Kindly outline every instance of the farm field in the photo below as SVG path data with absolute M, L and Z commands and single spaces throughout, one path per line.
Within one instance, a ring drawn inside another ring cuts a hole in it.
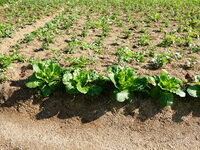
M 56 149 L 93 150 L 168 149 L 200 149 L 200 42 L 200 0 L 89 0 L 12 0 L 6 1 L 0 0 L 0 149 L 27 150 L 31 149 L 52 150 Z

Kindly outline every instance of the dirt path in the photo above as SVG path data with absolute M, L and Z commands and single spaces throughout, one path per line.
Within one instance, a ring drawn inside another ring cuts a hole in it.
M 145 149 L 179 149 L 183 150 L 190 149 L 200 149 L 200 128 L 198 124 L 200 119 L 195 117 L 189 124 L 187 121 L 183 123 L 171 123 L 169 122 L 164 124 L 158 120 L 151 120 L 143 123 L 139 123 L 131 117 L 124 116 L 119 114 L 114 115 L 110 113 L 95 121 L 83 125 L 77 118 L 66 120 L 60 120 L 54 117 L 54 118 L 38 121 L 40 120 L 31 119 L 28 115 L 21 113 L 4 111 L 0 113 L 0 149 L 5 150 L 16 149 L 25 150 L 23 149 L 50 150 L 62 149 L 85 150 L 116 150 Z
M 56 13 L 54 15 L 42 17 L 42 19 L 38 20 L 32 25 L 28 26 L 25 28 L 21 29 L 18 31 L 14 32 L 12 38 L 6 38 L 1 41 L 0 46 L 0 53 L 3 54 L 8 54 L 9 52 L 9 48 L 14 45 L 18 43 L 16 42 L 19 41 L 19 40 L 24 38 L 24 35 L 28 34 L 36 30 L 41 27 L 43 27 L 46 23 L 50 21 L 54 18 L 61 12 L 65 9 L 63 8 L 61 9 Z

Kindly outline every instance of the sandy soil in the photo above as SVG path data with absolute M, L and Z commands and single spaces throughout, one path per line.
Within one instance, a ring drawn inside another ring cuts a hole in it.
M 184 117 L 184 121 L 179 123 L 172 121 L 169 114 L 169 119 L 163 112 L 154 117 L 143 122 L 139 121 L 139 119 L 129 115 L 127 116 L 120 112 L 108 112 L 96 120 L 86 123 L 82 123 L 79 117 L 74 117 L 67 119 L 61 119 L 54 117 L 47 119 L 38 120 L 26 113 L 7 111 L 3 110 L 0 114 L 0 118 L 1 122 L 0 127 L 0 147 L 2 150 L 7 149 L 29 149 L 54 150 L 58 149 L 89 150 L 119 150 L 142 149 L 181 149 L 179 150 L 188 149 L 200 149 L 200 125 L 199 127 L 200 122 L 199 118 L 192 117 L 191 115 Z M 135 109 L 136 113 L 134 116 L 139 115 Z

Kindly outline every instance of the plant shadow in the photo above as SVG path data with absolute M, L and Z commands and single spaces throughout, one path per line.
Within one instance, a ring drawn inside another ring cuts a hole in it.
M 66 94 L 65 90 L 59 90 L 54 92 L 51 96 L 47 98 L 39 99 L 34 98 L 35 90 L 29 89 L 25 87 L 26 80 L 20 80 L 18 81 L 11 81 L 11 86 L 18 87 L 12 94 L 12 95 L 1 104 L 0 107 L 7 107 L 18 106 L 20 102 L 32 101 L 32 105 L 39 105 L 40 109 L 39 113 L 35 116 L 37 120 L 47 119 L 55 116 L 60 119 L 69 119 L 75 117 L 79 117 L 82 123 L 87 123 L 96 120 L 104 115 L 108 112 L 112 113 L 117 111 L 122 110 L 125 116 L 130 115 L 138 119 L 143 122 L 155 116 L 159 113 L 162 113 L 163 107 L 159 104 L 158 104 L 156 100 L 149 98 L 142 98 L 138 97 L 135 101 L 130 103 L 128 102 L 120 103 L 113 99 L 110 95 L 110 88 L 104 90 L 103 94 L 99 96 L 92 97 L 85 95 L 72 95 Z M 182 117 L 192 114 L 192 116 L 200 117 L 200 102 L 193 99 L 189 99 L 188 97 L 181 100 L 177 98 L 171 108 L 173 110 L 172 119 L 173 122 L 181 122 L 183 121 Z
M 192 98 L 188 96 L 185 98 L 177 98 L 172 106 L 173 107 L 171 107 L 174 112 L 173 117 L 172 115 L 172 119 L 173 121 L 179 123 L 177 122 L 182 122 L 184 121 L 183 117 L 185 116 L 192 115 L 192 117 L 200 117 L 200 103 L 199 99 L 195 98 Z
M 22 101 L 23 102 L 24 102 L 28 100 L 30 100 L 31 96 L 32 98 L 34 94 L 34 91 L 29 89 L 25 87 L 25 83 L 27 82 L 26 78 L 25 80 L 13 81 L 12 80 L 10 86 L 12 87 L 16 87 L 20 89 L 16 90 L 14 88 L 14 91 L 11 90 L 10 92 L 12 92 L 11 96 L 7 97 L 9 98 L 5 100 L 4 101 L 1 105 L 0 103 L 0 107 L 10 107 L 20 104 L 18 103 Z
M 66 94 L 62 92 L 55 92 L 51 97 L 43 102 L 40 106 L 41 111 L 35 117 L 39 120 L 49 118 L 56 116 L 60 119 L 67 119 L 75 117 L 79 117 L 80 118 L 82 123 L 87 123 L 95 120 L 99 118 L 105 114 L 107 112 L 112 111 L 112 109 L 120 109 L 125 104 L 116 104 L 112 103 L 112 101 L 108 99 L 107 95 L 103 95 L 96 97 L 91 97 L 84 95 L 77 95 L 75 96 Z

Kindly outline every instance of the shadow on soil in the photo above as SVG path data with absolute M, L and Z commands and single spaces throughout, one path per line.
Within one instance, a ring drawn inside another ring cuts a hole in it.
M 104 92 L 101 96 L 95 97 L 91 97 L 84 95 L 77 95 L 75 96 L 66 94 L 64 91 L 57 91 L 52 95 L 48 98 L 42 99 L 34 99 L 33 94 L 34 96 L 34 90 L 29 89 L 24 86 L 26 81 L 25 79 L 20 81 L 12 81 L 10 85 L 12 87 L 19 87 L 19 89 L 14 91 L 9 98 L 5 100 L 1 105 L 1 107 L 7 107 L 18 106 L 19 102 L 31 101 L 35 105 L 40 105 L 40 112 L 36 115 L 36 119 L 40 120 L 43 119 L 50 118 L 56 116 L 61 119 L 68 119 L 74 117 L 79 117 L 83 123 L 87 123 L 95 120 L 102 116 L 108 112 L 115 112 L 122 108 L 124 115 L 130 115 L 138 119 L 143 122 L 151 118 L 160 113 L 162 116 L 163 107 L 158 104 L 158 103 L 151 99 L 146 98 L 139 98 L 135 101 L 131 103 L 118 103 L 111 97 L 109 92 Z M 190 114 L 200 117 L 200 102 L 197 100 L 190 100 L 186 99 L 180 99 L 182 100 L 177 99 L 172 107 L 173 113 L 174 114 L 170 114 L 170 119 L 175 122 L 179 122 L 183 121 L 182 117 Z M 104 91 L 109 91 L 108 89 Z

